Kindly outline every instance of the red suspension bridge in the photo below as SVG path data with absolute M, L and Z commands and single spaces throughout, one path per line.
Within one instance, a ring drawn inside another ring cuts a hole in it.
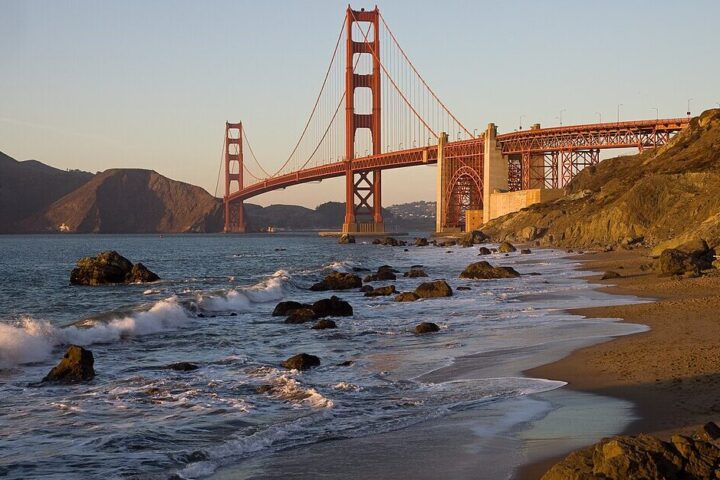
M 599 150 L 615 148 L 654 148 L 665 143 L 689 122 L 688 118 L 663 119 L 542 128 L 535 124 L 531 129 L 498 135 L 493 123 L 483 132 L 471 131 L 456 118 L 417 71 L 377 8 L 370 11 L 348 9 L 318 95 L 299 137 L 287 158 L 275 172 L 269 174 L 256 157 L 241 123 L 226 123 L 224 152 L 225 174 L 225 232 L 245 232 L 244 201 L 260 194 L 294 185 L 335 177 L 345 176 L 346 211 L 343 232 L 385 232 L 382 211 L 382 170 L 437 163 L 437 231 L 456 231 L 464 229 L 467 211 L 482 211 L 486 222 L 490 216 L 489 201 L 492 191 L 562 188 L 583 168 L 599 163 Z M 451 140 L 446 132 L 454 132 Z

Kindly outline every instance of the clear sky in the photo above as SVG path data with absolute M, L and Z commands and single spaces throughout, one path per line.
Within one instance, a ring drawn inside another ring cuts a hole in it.
M 243 120 L 257 155 L 271 171 L 287 157 L 311 108 L 337 36 L 347 3 L 342 1 L 136 1 L 0 0 L 0 150 L 20 160 L 33 158 L 60 168 L 100 171 L 114 167 L 142 167 L 215 191 L 225 121 Z M 600 111 L 603 121 L 615 120 L 619 103 L 623 119 L 654 118 L 656 107 L 663 117 L 684 116 L 689 97 L 693 114 L 720 104 L 720 0 L 650 1 L 394 1 L 377 4 L 399 41 L 432 88 L 469 129 L 483 129 L 489 121 L 498 124 L 501 132 L 516 129 L 523 115 L 523 124 L 556 125 L 562 109 L 563 124 L 596 122 Z M 417 168 L 385 172 L 383 184 L 385 204 L 434 199 L 434 167 Z M 329 200 L 344 200 L 341 179 L 291 188 L 255 198 L 256 203 L 295 203 L 310 206 Z M 353 8 L 372 8 L 375 3 L 353 3 Z

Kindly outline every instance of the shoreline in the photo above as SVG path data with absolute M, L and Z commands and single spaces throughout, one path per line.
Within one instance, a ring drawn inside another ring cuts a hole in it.
M 706 422 L 720 417 L 720 403 L 716 395 L 720 382 L 720 360 L 716 354 L 720 329 L 716 314 L 720 307 L 720 276 L 710 275 L 697 278 L 682 278 L 660 277 L 646 266 L 652 263 L 645 250 L 621 251 L 585 254 L 577 258 L 582 264 L 579 269 L 591 272 L 617 271 L 623 278 L 602 280 L 600 275 L 589 275 L 586 280 L 599 286 L 598 291 L 618 295 L 630 295 L 655 301 L 644 303 L 573 309 L 568 312 L 590 318 L 621 318 L 620 323 L 648 325 L 648 331 L 610 338 L 605 341 L 575 350 L 560 360 L 526 370 L 522 374 L 531 377 L 565 381 L 569 390 L 627 401 L 633 403 L 636 418 L 617 435 L 652 434 L 665 439 L 675 433 L 690 433 Z M 567 452 L 531 462 L 516 469 L 514 479 L 539 479 L 553 465 L 571 452 Z

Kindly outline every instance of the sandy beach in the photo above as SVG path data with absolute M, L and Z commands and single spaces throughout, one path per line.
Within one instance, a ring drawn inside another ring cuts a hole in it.
M 706 422 L 720 418 L 720 401 L 717 394 L 720 383 L 720 357 L 718 350 L 720 327 L 718 316 L 720 309 L 720 275 L 709 275 L 696 278 L 660 277 L 647 267 L 653 262 L 644 250 L 622 250 L 615 252 L 586 254 L 581 257 L 585 270 L 596 272 L 615 271 L 623 277 L 601 281 L 601 275 L 590 277 L 591 281 L 606 285 L 601 291 L 657 299 L 652 303 L 580 309 L 571 312 L 588 317 L 622 318 L 626 322 L 643 324 L 650 327 L 650 331 L 616 338 L 606 342 L 577 350 L 562 360 L 525 371 L 527 376 L 567 381 L 570 389 L 631 401 L 635 406 L 638 419 L 626 427 L 625 434 L 648 433 L 667 438 L 673 433 L 688 433 Z M 518 479 L 537 479 L 561 457 L 555 457 L 526 466 L 516 473 Z

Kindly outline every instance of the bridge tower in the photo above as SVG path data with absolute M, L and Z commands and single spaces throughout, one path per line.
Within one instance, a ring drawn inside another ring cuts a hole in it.
M 346 209 L 343 232 L 384 232 L 384 224 L 382 215 L 381 188 L 381 169 L 358 171 L 353 170 L 353 161 L 355 157 L 355 145 L 356 131 L 361 128 L 369 129 L 372 140 L 372 155 L 379 155 L 381 151 L 381 85 L 379 9 L 354 11 L 349 6 L 346 13 L 346 93 L 345 97 L 346 109 L 346 151 L 345 155 L 346 169 Z M 356 88 L 369 88 L 372 96 L 372 113 L 355 113 L 355 92 Z M 372 72 L 368 74 L 357 74 L 354 67 L 356 54 L 368 54 L 372 56 Z M 367 41 L 353 41 L 353 25 L 367 23 L 372 25 L 372 37 L 368 33 Z
M 244 233 L 246 228 L 243 201 L 241 200 L 230 201 L 229 197 L 232 192 L 241 190 L 243 187 L 243 164 L 242 123 L 232 123 L 226 122 L 224 155 L 225 163 L 225 189 L 224 202 L 225 218 L 224 233 Z M 237 182 L 237 188 L 233 191 L 233 182 Z

